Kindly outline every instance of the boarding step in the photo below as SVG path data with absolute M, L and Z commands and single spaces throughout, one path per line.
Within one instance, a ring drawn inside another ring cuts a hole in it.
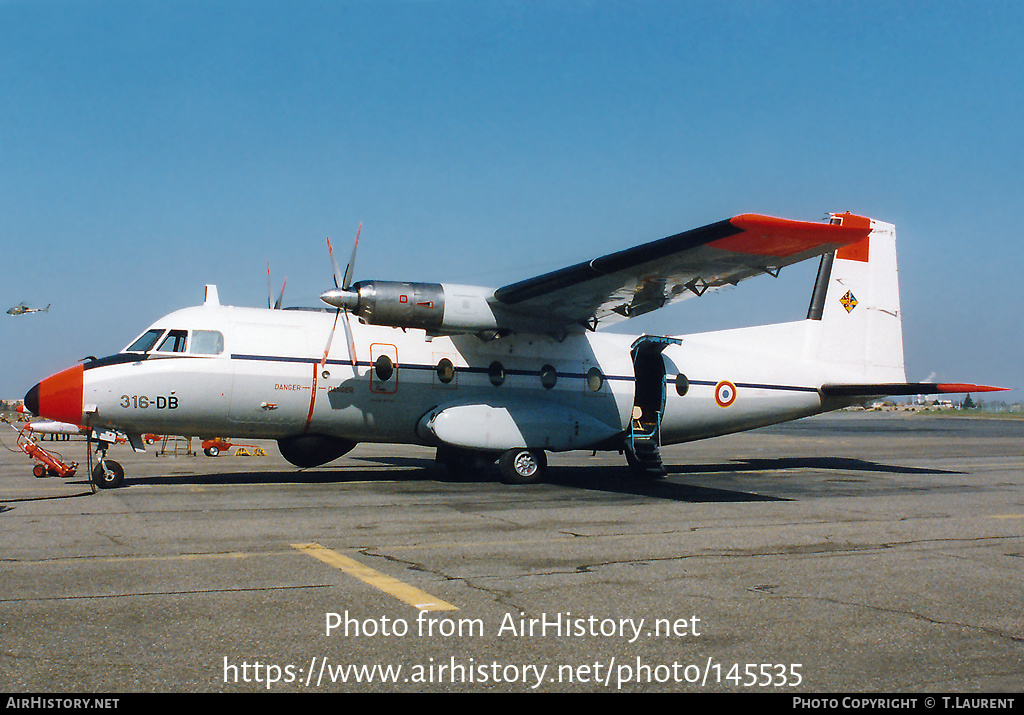
M 626 447 L 626 457 L 635 475 L 656 478 L 663 478 L 667 472 L 661 457 L 658 443 L 655 438 L 636 435 Z

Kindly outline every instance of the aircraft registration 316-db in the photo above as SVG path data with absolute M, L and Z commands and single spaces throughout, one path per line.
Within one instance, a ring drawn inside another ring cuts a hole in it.
M 329 246 L 336 286 L 320 295 L 330 309 L 281 309 L 281 298 L 262 309 L 221 305 L 216 287 L 207 285 L 205 303 L 162 317 L 118 354 L 90 360 L 44 379 L 28 391 L 24 403 L 33 413 L 90 429 L 101 455 L 91 477 L 99 487 L 117 487 L 124 479 L 123 467 L 105 456 L 112 431 L 122 433 L 141 451 L 143 433 L 276 439 L 283 457 L 301 468 L 328 463 L 364 441 L 436 446 L 437 460 L 458 473 L 497 463 L 504 483 L 530 483 L 543 479 L 547 451 L 618 450 L 638 476 L 664 476 L 661 446 L 717 436 L 834 410 L 875 396 L 967 392 L 1001 389 L 967 384 L 906 383 L 894 226 L 845 212 L 823 222 L 804 222 L 747 214 L 646 243 L 496 289 L 476 286 L 370 280 L 352 283 L 358 236 L 343 274 Z M 776 275 L 784 267 L 819 256 L 820 264 L 806 320 L 689 335 L 620 335 L 598 329 L 762 274 Z

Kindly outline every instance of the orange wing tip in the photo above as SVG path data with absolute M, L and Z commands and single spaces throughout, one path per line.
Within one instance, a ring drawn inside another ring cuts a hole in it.
M 960 383 L 941 383 L 936 385 L 939 393 L 961 393 L 1005 391 L 1012 389 L 1010 388 Z
M 870 219 L 844 214 L 842 223 L 828 223 L 797 221 L 756 214 L 743 214 L 730 219 L 730 223 L 742 232 L 710 243 L 711 247 L 740 253 L 778 257 L 786 257 L 824 246 L 840 247 L 855 243 L 867 237 L 871 230 Z

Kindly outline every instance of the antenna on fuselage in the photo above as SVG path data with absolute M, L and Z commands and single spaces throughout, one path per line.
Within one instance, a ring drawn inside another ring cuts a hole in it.
M 205 297 L 204 306 L 220 306 L 219 300 L 217 286 L 212 284 L 207 284 L 205 290 Z

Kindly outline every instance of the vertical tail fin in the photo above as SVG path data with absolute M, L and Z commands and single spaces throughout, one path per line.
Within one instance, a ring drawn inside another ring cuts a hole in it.
M 808 315 L 808 320 L 817 322 L 816 358 L 833 368 L 837 379 L 868 383 L 905 383 L 905 374 L 894 225 L 846 213 L 832 215 L 832 223 L 855 223 L 871 228 L 871 233 L 862 241 L 842 248 L 823 258 Z

